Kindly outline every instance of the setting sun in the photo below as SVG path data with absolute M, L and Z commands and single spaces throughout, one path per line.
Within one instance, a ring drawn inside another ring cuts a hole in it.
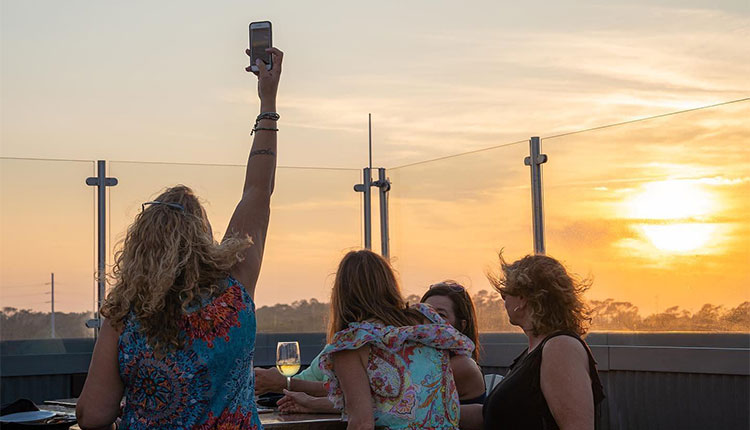
M 636 195 L 627 202 L 630 218 L 637 219 L 662 220 L 675 220 L 708 216 L 715 211 L 716 203 L 712 195 L 699 185 L 692 181 L 684 180 L 666 180 L 668 181 L 653 182 L 645 184 L 643 191 Z
M 716 225 L 706 222 L 707 218 L 717 211 L 717 202 L 712 194 L 694 181 L 684 180 L 667 180 L 645 184 L 642 191 L 631 198 L 626 203 L 630 218 L 645 221 L 636 227 L 652 245 L 661 251 L 676 253 L 692 252 L 708 244 L 716 232 Z
M 690 252 L 700 248 L 708 243 L 716 231 L 716 226 L 711 224 L 703 223 L 683 223 L 681 224 L 659 225 L 641 225 L 640 228 L 643 233 L 654 246 L 660 250 L 675 253 Z

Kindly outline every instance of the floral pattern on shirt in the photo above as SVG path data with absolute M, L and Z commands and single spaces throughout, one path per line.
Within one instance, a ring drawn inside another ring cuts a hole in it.
M 252 366 L 255 346 L 256 324 L 253 300 L 239 282 L 229 276 L 226 289 L 217 296 L 206 300 L 199 308 L 185 315 L 180 323 L 182 328 L 181 334 L 186 340 L 184 348 L 157 355 L 147 341 L 136 318 L 131 314 L 126 320 L 124 329 L 120 336 L 118 358 L 121 377 L 125 385 L 125 405 L 122 419 L 123 427 L 130 430 L 163 429 L 175 430 L 182 429 L 242 429 L 261 430 L 254 397 L 254 375 Z
M 257 417 L 250 413 L 244 413 L 239 410 L 230 413 L 229 410 L 224 410 L 219 416 L 215 416 L 211 411 L 206 422 L 199 426 L 195 427 L 195 430 L 234 430 L 238 429 L 257 430 L 261 429 L 258 422 L 256 422 Z
M 387 326 L 381 323 L 365 322 L 351 323 L 348 328 L 337 333 L 321 355 L 320 367 L 330 378 L 326 385 L 331 400 L 336 408 L 343 409 L 344 403 L 343 392 L 333 370 L 333 353 L 345 350 L 356 350 L 366 345 L 370 347 L 367 369 L 375 410 L 375 426 L 396 429 L 425 428 L 436 429 L 453 429 L 458 427 L 459 409 L 458 395 L 450 366 L 449 350 L 453 354 L 470 356 L 474 348 L 473 342 L 444 321 L 431 307 L 420 303 L 414 307 L 434 323 L 402 327 Z
M 156 358 L 152 350 L 136 347 L 137 343 L 123 342 L 120 346 L 120 355 L 126 360 L 120 363 L 123 369 L 122 378 L 127 388 L 128 407 L 135 412 L 129 415 L 127 424 L 132 427 L 146 425 L 152 428 L 169 428 L 175 425 L 188 428 L 195 424 L 205 412 L 210 399 L 211 387 L 206 364 L 191 350 L 177 352 L 160 359 Z
M 188 342 L 198 339 L 205 341 L 208 347 L 212 349 L 215 339 L 220 338 L 229 341 L 228 331 L 233 327 L 241 327 L 241 322 L 237 315 L 247 307 L 243 300 L 243 291 L 239 288 L 230 287 L 226 291 L 211 302 L 192 313 L 187 314 L 182 322 L 182 328 L 186 334 Z

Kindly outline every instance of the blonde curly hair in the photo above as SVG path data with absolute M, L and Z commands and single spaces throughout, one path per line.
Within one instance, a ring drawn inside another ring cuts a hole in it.
M 249 237 L 231 237 L 218 244 L 214 239 L 211 228 L 201 204 L 191 189 L 182 184 L 167 189 L 155 199 L 159 202 L 173 205 L 155 204 L 146 206 L 136 217 L 134 222 L 128 229 L 120 250 L 116 253 L 113 274 L 110 280 L 114 285 L 101 309 L 101 314 L 110 320 L 110 324 L 117 329 L 121 329 L 130 314 L 139 322 L 149 344 L 159 353 L 180 349 L 184 346 L 184 340 L 180 335 L 182 317 L 190 307 L 200 305 L 202 300 L 213 296 L 222 291 L 231 268 L 243 258 L 243 251 L 253 244 Z
M 546 255 L 528 255 L 510 264 L 505 260 L 501 251 L 499 255 L 501 274 L 487 273 L 488 278 L 493 287 L 502 294 L 525 298 L 531 311 L 532 329 L 535 335 L 544 335 L 559 331 L 571 331 L 582 336 L 586 333 L 590 322 L 589 310 L 583 299 L 583 293 L 592 285 L 589 279 L 578 279 L 569 273 L 559 261 Z

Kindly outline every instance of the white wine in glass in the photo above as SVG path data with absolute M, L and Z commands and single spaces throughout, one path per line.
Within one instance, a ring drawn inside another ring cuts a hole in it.
M 290 381 L 292 376 L 299 372 L 301 364 L 299 344 L 296 340 L 292 342 L 278 342 L 277 347 L 277 353 L 276 366 L 280 373 L 287 378 L 287 388 L 290 388 Z

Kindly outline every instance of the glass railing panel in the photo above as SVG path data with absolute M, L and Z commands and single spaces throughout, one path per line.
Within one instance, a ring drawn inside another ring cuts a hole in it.
M 748 331 L 750 327 L 750 273 L 747 268 L 750 257 L 750 164 L 750 102 L 744 101 L 542 140 L 543 150 L 550 158 L 544 166 L 544 194 L 548 254 L 563 260 L 573 271 L 593 279 L 593 285 L 587 294 L 594 311 L 594 328 L 600 330 L 677 330 Z
M 276 186 L 272 201 L 271 219 L 262 268 L 256 291 L 256 301 L 260 331 L 314 332 L 324 331 L 328 308 L 318 302 L 328 302 L 333 278 L 338 262 L 347 250 L 361 246 L 360 195 L 353 191 L 353 186 L 360 181 L 361 172 L 356 169 L 281 168 L 277 170 Z M 183 184 L 191 187 L 202 200 L 217 240 L 221 239 L 234 209 L 241 196 L 245 166 L 110 162 L 108 176 L 117 177 L 120 184 L 110 190 L 110 250 L 115 249 L 124 237 L 127 228 L 141 209 L 141 203 L 153 199 L 168 186 Z
M 529 170 L 524 164 L 524 157 L 528 155 L 528 142 L 520 142 L 501 147 L 390 169 L 388 173 L 393 183 L 390 200 L 391 238 L 391 251 L 392 261 L 400 276 L 404 293 L 416 301 L 434 283 L 449 279 L 463 283 L 474 298 L 482 331 L 503 331 L 511 329 L 499 298 L 488 282 L 484 272 L 498 268 L 497 255 L 502 248 L 506 255 L 522 255 L 532 252 L 531 217 Z
M 93 331 L 85 327 L 85 322 L 92 317 L 95 297 L 95 245 L 96 241 L 95 208 L 95 188 L 85 185 L 86 177 L 96 176 L 94 161 L 70 161 L 0 158 L 0 301 L 2 309 L 0 328 L 0 341 L 57 338 L 84 338 L 93 336 Z M 36 348 L 37 353 L 62 352 L 47 342 L 44 348 Z M 53 309 L 53 277 L 54 281 L 54 315 Z

